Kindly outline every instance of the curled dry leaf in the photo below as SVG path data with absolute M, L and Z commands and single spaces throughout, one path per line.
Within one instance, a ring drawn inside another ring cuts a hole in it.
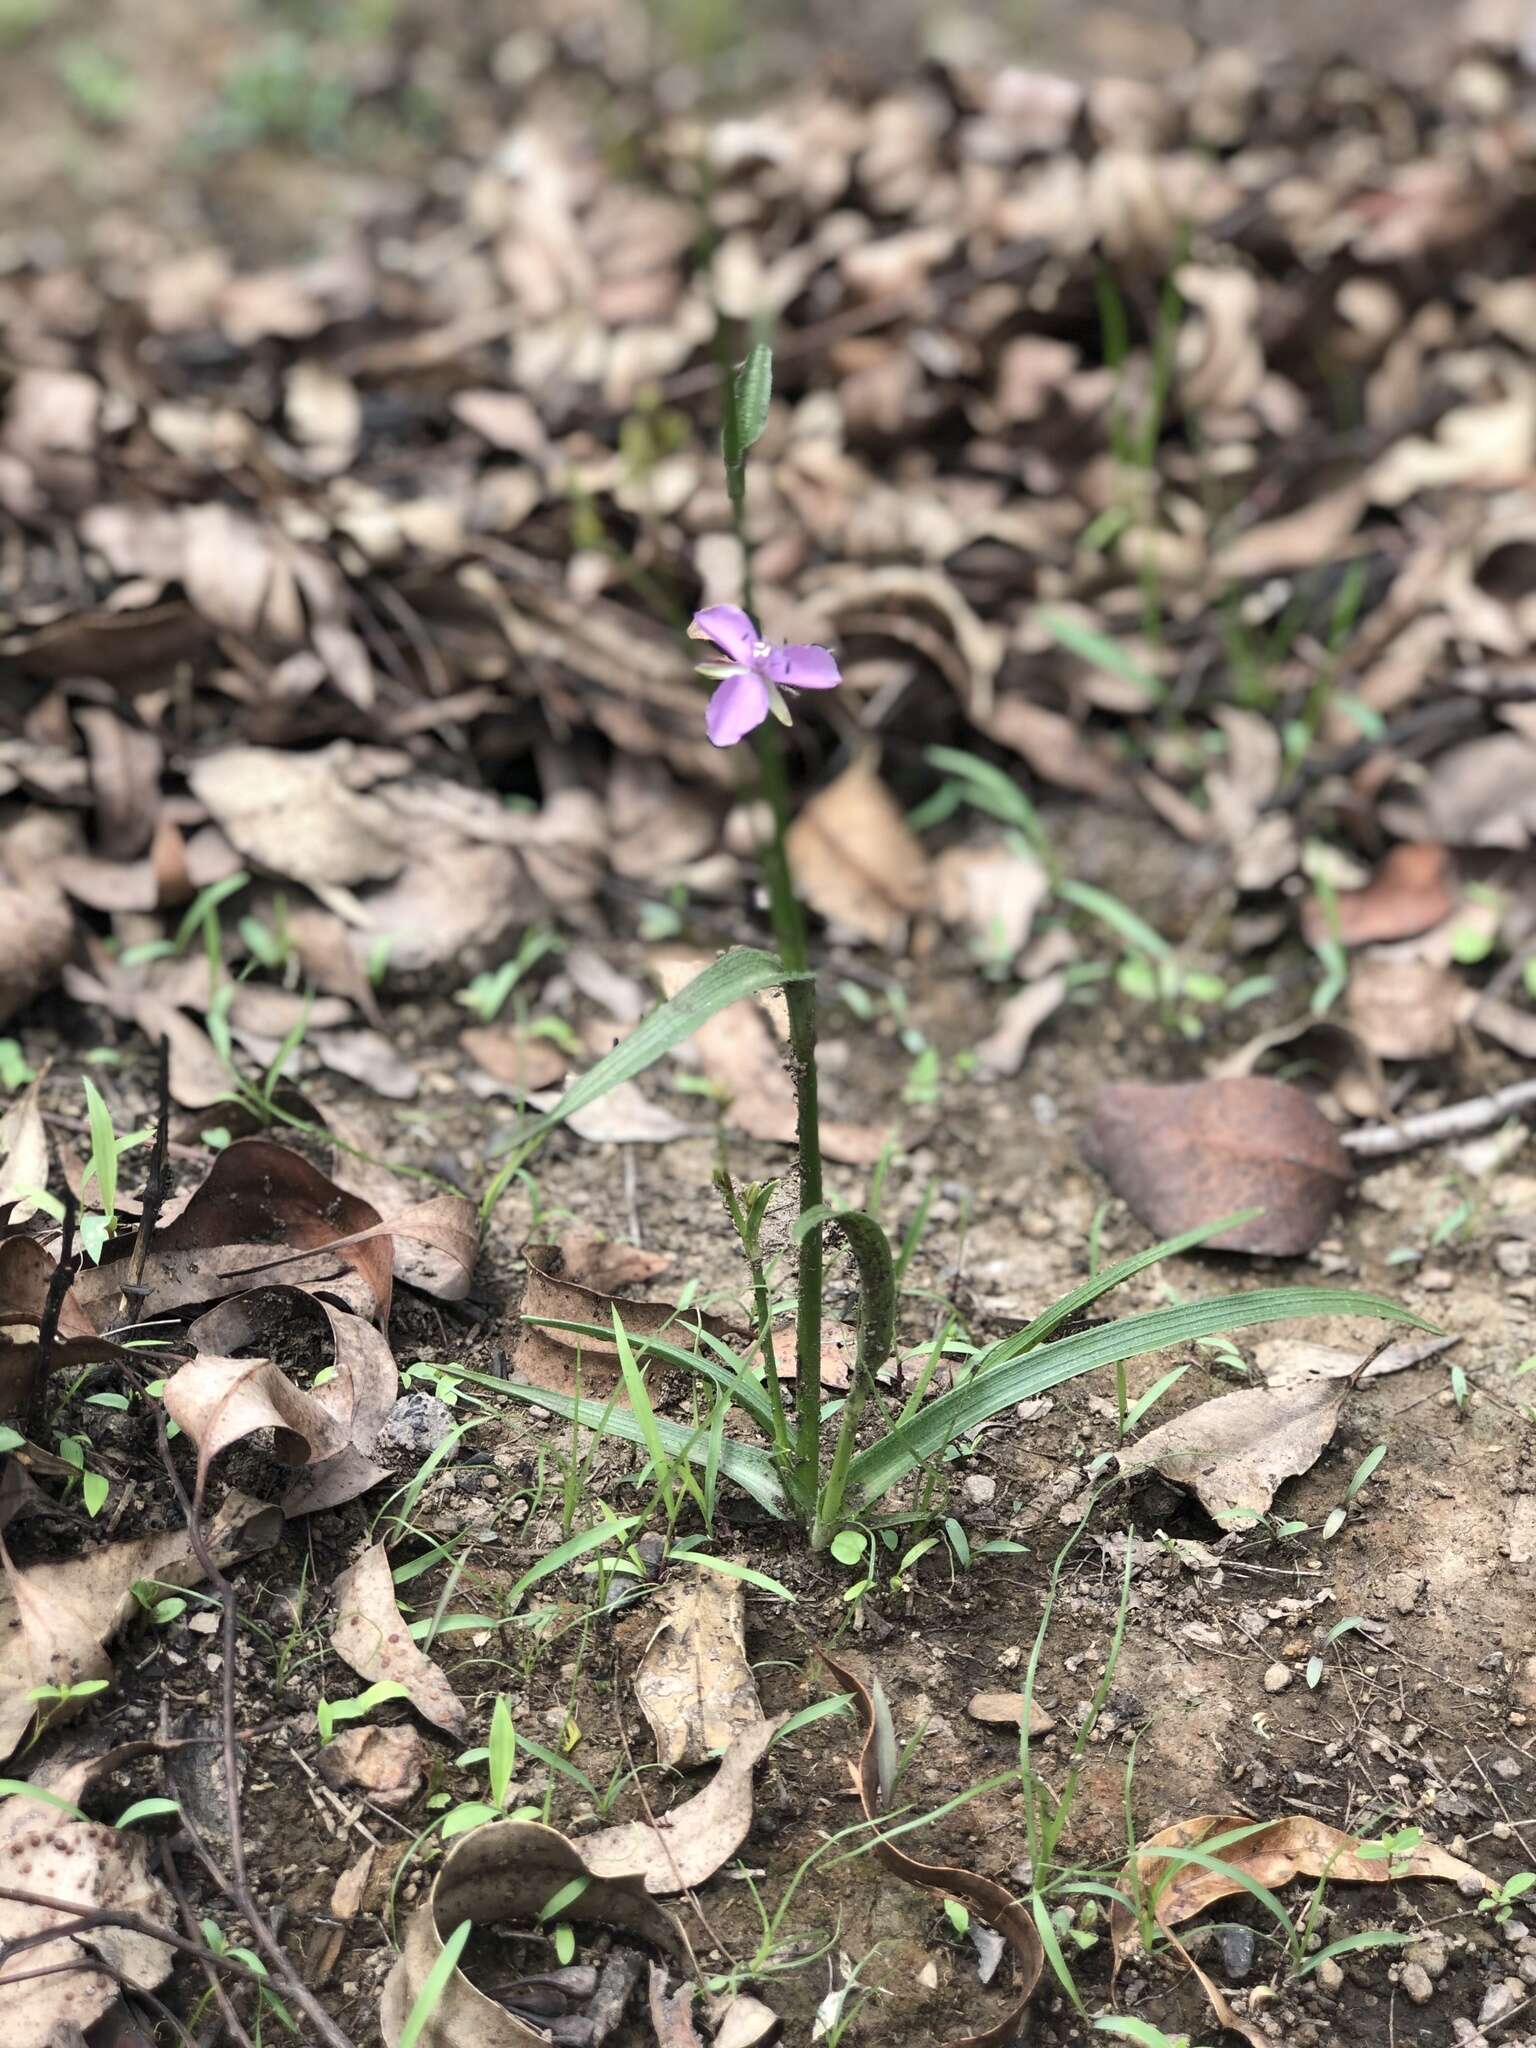
M 570 1056 L 548 1037 L 536 1037 L 519 1026 L 498 1025 L 468 1029 L 460 1033 L 460 1045 L 488 1075 L 521 1093 L 547 1089 L 562 1079 L 570 1067 Z
M 336 1457 L 347 1448 L 346 1428 L 316 1397 L 297 1387 L 272 1359 L 246 1359 L 203 1354 L 179 1369 L 166 1383 L 164 1397 L 167 1413 L 198 1448 L 196 1488 L 200 1498 L 212 1460 L 230 1445 L 264 1428 L 273 1431 L 273 1455 L 285 1464 L 314 1463 Z
M 0 1594 L 0 1758 L 11 1754 L 33 1716 L 36 1704 L 26 1696 L 39 1685 L 61 1686 L 112 1675 L 106 1644 L 140 1610 L 130 1590 L 135 1580 L 152 1579 L 189 1586 L 197 1584 L 202 1574 L 185 1527 L 157 1535 L 105 1546 L 75 1559 L 16 1570 L 0 1545 L 7 1586 Z M 207 1549 L 220 1567 L 271 1545 L 279 1533 L 282 1518 L 275 1508 L 231 1492 L 207 1532 Z
M 948 847 L 932 864 L 936 910 L 945 923 L 965 932 L 977 953 L 989 962 L 1010 963 L 1026 948 L 1035 916 L 1050 890 L 1044 867 L 1031 855 L 1002 844 Z
M 787 1144 L 795 1142 L 797 1112 L 794 1090 L 771 1019 L 773 1012 L 767 1003 L 748 998 L 730 1005 L 700 1026 L 692 1041 L 707 1076 L 728 1094 L 722 1115 L 727 1124 L 753 1138 Z M 886 1134 L 877 1128 L 822 1117 L 820 1140 L 825 1156 L 846 1164 L 870 1166 L 879 1158 Z M 665 995 L 671 997 L 709 963 L 709 956 L 685 948 L 667 947 L 651 956 Z
M 149 989 L 133 987 L 103 960 L 100 977 L 69 964 L 62 970 L 65 989 L 78 1003 L 98 1005 L 137 1027 L 153 1045 L 166 1038 L 169 1046 L 169 1075 L 171 1098 L 182 1107 L 198 1111 L 225 1102 L 231 1095 L 235 1079 L 205 1033 L 174 1004 Z
M 1302 912 L 1302 930 L 1310 944 L 1332 934 L 1347 948 L 1414 938 L 1442 922 L 1456 908 L 1455 871 L 1451 856 L 1446 847 L 1426 842 L 1394 846 L 1363 888 L 1338 891 L 1330 914 L 1316 896 L 1309 897 Z
M 653 1596 L 649 1609 L 660 1614 L 633 1678 L 636 1699 L 656 1738 L 658 1763 L 669 1769 L 694 1768 L 727 1746 L 733 1737 L 764 1718 L 745 1648 L 745 1588 L 743 1582 L 703 1568 L 664 1584 Z
M 753 1809 L 752 1772 L 787 1715 L 746 1725 L 731 1740 L 712 1779 L 702 1791 L 658 1819 L 654 1827 L 647 1821 L 616 1825 L 581 1838 L 580 1848 L 588 1868 L 601 1877 L 617 1877 L 639 1872 L 649 1893 L 667 1895 L 701 1885 L 741 1847 L 751 1829 Z
M 467 1712 L 440 1668 L 418 1649 L 396 1603 L 386 1547 L 378 1542 L 336 1578 L 334 1589 L 338 1617 L 330 1639 L 330 1648 L 367 1682 L 391 1681 L 401 1685 L 412 1705 L 430 1722 L 459 1740 L 467 1733 Z
M 889 950 L 900 946 L 913 917 L 929 907 L 934 884 L 926 853 L 880 779 L 876 755 L 868 751 L 858 756 L 842 774 L 804 803 L 789 828 L 785 847 L 796 884 L 806 901 L 830 923 L 845 927 L 874 946 Z
M 417 1183 L 401 1178 L 376 1156 L 387 1148 L 387 1139 L 371 1140 L 366 1129 L 329 1106 L 322 1118 L 336 1141 L 331 1170 L 334 1185 L 372 1207 L 381 1218 L 392 1244 L 394 1278 L 440 1299 L 459 1300 L 468 1294 L 479 1250 L 480 1233 L 476 1207 L 467 1197 L 446 1191 L 415 1199 Z
M 1455 1335 L 1395 1342 L 1363 1359 L 1360 1350 L 1326 1345 L 1299 1338 L 1276 1338 L 1260 1341 L 1254 1348 L 1254 1363 L 1269 1390 L 1275 1393 L 1320 1378 L 1358 1378 L 1363 1381 L 1414 1368 L 1441 1354 L 1460 1341 Z
M 0 1118 L 0 1212 L 11 1211 L 10 1222 L 21 1223 L 34 1211 L 34 1205 L 24 1199 L 26 1191 L 46 1189 L 49 1170 L 49 1148 L 40 1108 L 41 1077 L 25 1088 Z
M 1015 2037 L 1040 1977 L 1044 1959 L 1040 1938 L 1030 1916 L 999 1883 L 972 1872 L 918 1861 L 874 1831 L 871 1853 L 882 1866 L 906 1882 L 945 1898 L 955 1898 L 973 1911 L 1010 1945 L 1018 1972 L 1013 2005 L 996 2024 L 948 2043 L 948 2048 L 992 2048 Z M 824 1650 L 817 1652 L 836 1681 L 853 1693 L 863 1722 L 864 1736 L 858 1764 L 849 1769 L 867 1821 L 877 1824 L 882 1808 L 879 1755 L 881 1736 L 876 1699 L 863 1681 Z
M 232 1354 L 263 1344 L 294 1321 L 323 1321 L 332 1344 L 331 1374 L 310 1394 L 300 1395 L 301 1413 L 312 1415 L 307 1403 L 333 1418 L 335 1434 L 319 1438 L 282 1504 L 288 1517 L 340 1505 L 360 1495 L 386 1475 L 386 1468 L 375 1460 L 378 1434 L 399 1393 L 398 1371 L 387 1339 L 373 1323 L 290 1285 L 255 1289 L 218 1305 L 191 1325 L 186 1336 L 197 1351 L 215 1354 L 223 1368 L 239 1362 Z M 204 1361 L 201 1356 L 167 1384 L 166 1399 L 182 1376 L 195 1373 Z M 210 1456 L 195 1428 L 183 1423 L 199 1447 L 201 1471 Z M 220 1435 L 227 1444 L 232 1416 L 221 1414 Z
M 1000 1007 L 992 1031 L 976 1046 L 976 1056 L 983 1071 L 999 1078 L 1015 1076 L 1023 1067 L 1030 1045 L 1041 1025 L 1058 1010 L 1068 990 L 1065 973 L 1053 972 L 1013 993 Z
M 1283 1255 L 1305 1254 L 1321 1239 L 1354 1174 L 1350 1159 L 1322 1114 L 1298 1088 L 1264 1077 L 1251 1077 L 1169 1085 L 1121 1083 L 1102 1090 L 1084 1142 L 1085 1153 L 1144 1222 L 1161 1236 L 1173 1235 L 1246 1207 L 1261 1207 L 1263 1215 L 1207 1241 L 1208 1248 Z
M 1327 1092 L 1343 1113 L 1356 1117 L 1380 1118 L 1388 1114 L 1389 1102 L 1384 1075 L 1377 1056 L 1356 1032 L 1330 1019 L 1307 1016 L 1259 1034 L 1210 1067 L 1211 1079 L 1232 1079 L 1251 1074 L 1266 1055 L 1283 1050 L 1288 1063 L 1301 1062 L 1325 1078 Z
M 671 1267 L 670 1257 L 577 1231 L 553 1245 L 523 1247 L 527 1275 L 514 1368 L 515 1376 L 527 1383 L 574 1395 L 579 1381 L 583 1394 L 603 1398 L 618 1383 L 617 1352 L 613 1337 L 580 1337 L 564 1331 L 537 1327 L 530 1318 L 588 1323 L 610 1332 L 615 1308 L 630 1337 L 661 1336 L 682 1349 L 695 1346 L 700 1325 L 720 1337 L 741 1337 L 742 1331 L 722 1319 L 618 1290 L 639 1286 Z
M 1488 1893 L 1496 1888 L 1479 1870 L 1429 1842 L 1394 1855 L 1366 1854 L 1367 1842 L 1306 1815 L 1291 1815 L 1255 1829 L 1249 1816 L 1201 1815 L 1166 1827 L 1149 1837 L 1119 1876 L 1118 1891 L 1136 1899 L 1160 1884 L 1152 1903 L 1153 1914 L 1201 1985 L 1220 2024 L 1242 2035 L 1255 2048 L 1275 2048 L 1275 2037 L 1235 2013 L 1222 1990 L 1199 1967 L 1173 1931 L 1221 1899 L 1244 1892 L 1246 1879 L 1275 1892 L 1297 1877 L 1379 1885 L 1421 1878 L 1476 1885 Z M 1136 1914 L 1117 1902 L 1110 1910 L 1115 1971 L 1142 1947 Z M 1158 1866 L 1228 1835 L 1239 1835 L 1213 1853 L 1219 1867 L 1177 1861 L 1166 1881 Z
M 15 2048 L 47 2048 L 79 2041 L 126 1987 L 151 1990 L 171 1972 L 173 1950 L 146 1933 L 111 1923 L 113 1913 L 172 1928 L 176 1917 L 171 1894 L 148 1870 L 149 1841 L 140 1830 L 122 1829 L 81 1818 L 21 1791 L 0 1802 L 0 1995 L 5 2007 L 5 2038 Z M 37 1785 L 53 1799 L 77 1805 L 94 1767 L 87 1762 Z M 74 1932 L 80 1916 L 99 1911 L 110 1916 L 84 1939 Z M 13 1890 L 44 1895 L 52 1902 L 44 1907 L 5 1895 Z M 106 1966 L 99 1970 L 87 1966 L 93 1954 Z M 58 1940 L 38 1939 L 59 1928 Z
M 461 1924 L 536 1924 L 550 1899 L 579 1881 L 582 1887 L 562 1911 L 562 1918 L 578 1925 L 615 1929 L 637 1936 L 682 1967 L 692 1963 L 688 1945 L 674 1918 L 650 1896 L 636 1872 L 595 1872 L 580 1846 L 551 1828 L 524 1821 L 502 1821 L 475 1828 L 453 1843 L 436 1878 L 427 1903 L 412 1915 L 401 1950 L 383 1989 L 380 2022 L 385 2048 L 394 2048 L 449 1935 Z M 416 2037 L 418 2048 L 548 2048 L 549 2034 L 529 2024 L 475 1986 L 461 1969 L 454 1969 Z

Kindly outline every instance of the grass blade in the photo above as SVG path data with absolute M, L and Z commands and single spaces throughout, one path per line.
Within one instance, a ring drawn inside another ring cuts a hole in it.
M 712 963 L 668 1001 L 661 1004 L 609 1053 L 572 1083 L 555 1107 L 524 1126 L 508 1156 L 491 1183 L 481 1205 L 482 1222 L 488 1217 L 516 1172 L 548 1134 L 575 1113 L 591 1105 L 621 1083 L 637 1077 L 729 1004 L 786 982 L 807 977 L 788 974 L 777 957 L 757 949 L 737 947 Z

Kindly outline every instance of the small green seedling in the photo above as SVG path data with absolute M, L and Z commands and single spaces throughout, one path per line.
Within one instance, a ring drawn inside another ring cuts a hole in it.
M 316 1701 L 317 1726 L 323 1743 L 330 1743 L 339 1724 L 365 1718 L 378 1706 L 390 1700 L 408 1697 L 407 1689 L 395 1681 L 380 1681 L 356 1696 L 332 1702 L 322 1698 Z
M 535 926 L 526 933 L 515 955 L 495 969 L 477 974 L 466 987 L 456 992 L 454 999 L 473 1013 L 480 1023 L 488 1025 L 496 1019 L 518 985 L 539 960 L 562 949 L 563 945 L 557 934 L 545 927 Z
M 1494 1893 L 1485 1896 L 1478 1901 L 1476 1910 L 1481 1913 L 1491 1913 L 1497 1922 L 1501 1924 L 1508 1921 L 1516 1904 L 1536 1887 L 1536 1872 L 1524 1871 L 1512 1876 Z
M 99 1515 L 109 1496 L 110 1483 L 104 1475 L 89 1468 L 85 1460 L 92 1447 L 85 1438 L 64 1434 L 57 1439 L 57 1453 L 71 1468 L 73 1475 L 66 1485 L 66 1492 L 78 1484 L 86 1512 L 93 1519 Z
M 1321 1540 L 1328 1541 L 1335 1537 L 1346 1520 L 1348 1508 L 1379 1467 L 1386 1455 L 1387 1447 L 1384 1443 L 1373 1447 L 1362 1461 L 1348 1485 L 1343 1502 L 1330 1511 L 1321 1528 Z
M 23 1697 L 38 1708 L 35 1726 L 27 1747 L 31 1747 L 52 1724 L 63 1716 L 79 1702 L 105 1692 L 110 1682 L 104 1678 L 93 1678 L 70 1683 L 42 1684 L 28 1691 Z
M 0 1037 L 0 1089 L 12 1094 L 36 1079 L 36 1073 L 26 1059 L 19 1041 L 9 1037 Z

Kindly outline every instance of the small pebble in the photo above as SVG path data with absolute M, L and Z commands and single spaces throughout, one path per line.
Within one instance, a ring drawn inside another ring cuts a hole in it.
M 1317 1965 L 1313 1973 L 1314 1981 L 1322 1994 L 1328 1997 L 1336 1997 L 1343 1987 L 1344 1979 L 1342 1968 L 1333 1958 L 1326 1958 Z
M 968 1504 L 974 1507 L 986 1506 L 994 1502 L 997 1492 L 997 1481 L 992 1476 L 980 1473 L 967 1475 L 962 1482 L 962 1493 Z
M 380 1429 L 377 1441 L 380 1449 L 413 1460 L 425 1458 L 443 1442 L 456 1426 L 452 1410 L 436 1396 L 422 1391 L 411 1391 L 400 1397 L 394 1404 Z
M 1407 1946 L 1404 1958 L 1406 1963 L 1421 1968 L 1430 1978 L 1438 1980 L 1444 1973 L 1449 1964 L 1449 1946 L 1442 1936 L 1430 1936 Z
M 1507 1978 L 1491 1986 L 1484 2000 L 1477 2019 L 1478 2029 L 1484 2030 L 1511 2013 L 1516 2007 L 1524 2002 L 1525 1990 L 1518 1978 Z
M 1518 1780 L 1522 1774 L 1521 1766 L 1513 1757 L 1501 1757 L 1493 1761 L 1491 1768 L 1495 1776 L 1510 1782 Z
M 1255 1960 L 1255 1941 L 1253 1933 L 1246 1927 L 1234 1925 L 1220 1927 L 1216 1933 L 1216 1942 L 1226 1982 L 1235 1985 L 1243 1984 L 1252 1973 Z
M 1263 1685 L 1266 1692 L 1270 1694 L 1277 1694 L 1285 1690 L 1294 1680 L 1294 1671 L 1285 1663 L 1277 1660 L 1268 1667 L 1264 1674 Z
M 1408 1998 L 1415 2004 L 1422 2005 L 1429 2003 L 1434 1995 L 1434 1984 L 1424 1967 L 1416 1962 L 1404 1965 L 1400 1979 L 1400 1987 Z

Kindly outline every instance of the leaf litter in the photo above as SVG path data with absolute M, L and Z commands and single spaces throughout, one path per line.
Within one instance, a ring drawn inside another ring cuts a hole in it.
M 642 570 L 733 602 L 741 569 L 709 463 L 714 308 L 778 319 L 782 380 L 753 480 L 757 577 L 775 621 L 837 643 L 849 677 L 847 752 L 819 765 L 804 877 L 842 945 L 933 947 L 936 926 L 1020 969 L 976 1040 L 996 1086 L 1044 1064 L 1085 998 L 1066 965 L 1028 971 L 1024 947 L 1049 903 L 1034 864 L 989 836 L 925 850 L 901 814 L 933 737 L 1009 757 L 1020 782 L 1158 810 L 1285 941 L 1336 939 L 1355 955 L 1340 1013 L 1253 1056 L 1326 1064 L 1325 1119 L 1253 1094 L 1107 1106 L 1097 1131 L 1110 1180 L 1157 1229 L 1257 1203 L 1240 1249 L 1291 1257 L 1318 1243 L 1354 1174 L 1324 1134 L 1394 1112 L 1477 1032 L 1506 1073 L 1534 1044 L 1519 980 L 1446 948 L 1488 873 L 1517 900 L 1531 836 L 1530 611 L 1518 499 L 1533 449 L 1532 320 L 1518 197 L 1527 86 L 1511 30 L 1481 28 L 1456 62 L 1403 89 L 1364 67 L 1281 71 L 1182 41 L 1168 82 L 1131 88 L 937 54 L 915 92 L 814 71 L 743 118 L 651 99 L 616 9 L 586 50 L 634 131 L 647 186 L 627 186 L 560 91 L 564 28 L 497 56 L 517 85 L 520 149 L 490 159 L 477 143 L 419 205 L 399 191 L 332 262 L 247 273 L 220 249 L 173 253 L 147 217 L 109 264 L 20 265 L 6 283 L 14 362 L 0 437 L 0 499 L 15 518 L 0 644 L 23 693 L 0 741 L 0 1024 L 62 983 L 98 1038 L 170 1040 L 172 1097 L 202 1125 L 231 1120 L 230 1076 L 193 979 L 122 965 L 132 947 L 170 946 L 195 891 L 250 871 L 224 910 L 236 1043 L 263 1062 L 304 979 L 346 1010 L 315 1011 L 293 1067 L 327 1056 L 340 1088 L 433 1108 L 442 1067 L 397 1036 L 396 1002 L 552 915 L 581 935 L 575 991 L 627 1029 L 647 999 L 604 955 L 603 921 L 617 899 L 682 887 L 689 944 L 714 945 L 744 901 L 750 833 L 698 731 L 687 667 L 610 537 L 634 533 Z M 310 1430 L 295 1484 L 361 1485 L 390 1367 L 378 1349 L 396 1284 L 470 1302 L 479 1240 L 472 1205 L 338 1154 L 332 1174 L 281 1164 L 263 1201 L 224 1182 L 161 1225 L 130 1297 L 125 1241 L 76 1281 L 51 1352 L 54 1367 L 108 1359 L 119 1315 L 215 1319 L 190 1367 L 259 1377 Z M 754 1003 L 702 1066 L 734 1129 L 788 1143 L 781 1034 Z M 344 1369 L 313 1391 L 228 1323 L 275 1289 L 304 1288 Z M 646 1084 L 570 1120 L 584 1144 L 666 1143 L 708 1132 L 714 1114 Z M 47 1180 L 35 1107 L 57 1103 L 57 1074 L 8 1124 L 6 1194 Z M 1329 912 L 1309 887 L 1310 835 L 1339 817 L 1356 859 Z M 0 1368 L 14 1414 L 31 1403 L 37 1340 L 8 1333 Z M 887 1134 L 853 1111 L 830 1126 L 848 1165 L 873 1166 Z M 1108 277 L 1133 311 L 1124 360 L 1110 365 L 1095 281 Z M 285 933 L 293 959 L 272 970 L 234 938 L 242 911 Z M 505 1023 L 487 1081 L 521 1092 L 517 1023 Z M 1229 703 L 1231 674 L 1257 646 L 1252 702 Z M 707 152 L 707 222 L 679 196 Z M 1344 632 L 1337 583 L 1359 569 L 1363 597 Z M 571 548 L 574 502 L 597 523 L 596 543 Z M 1490 923 L 1518 974 L 1519 924 Z M 1156 331 L 1163 292 L 1178 295 L 1177 332 Z M 69 1136 L 47 1125 L 67 1181 Z

